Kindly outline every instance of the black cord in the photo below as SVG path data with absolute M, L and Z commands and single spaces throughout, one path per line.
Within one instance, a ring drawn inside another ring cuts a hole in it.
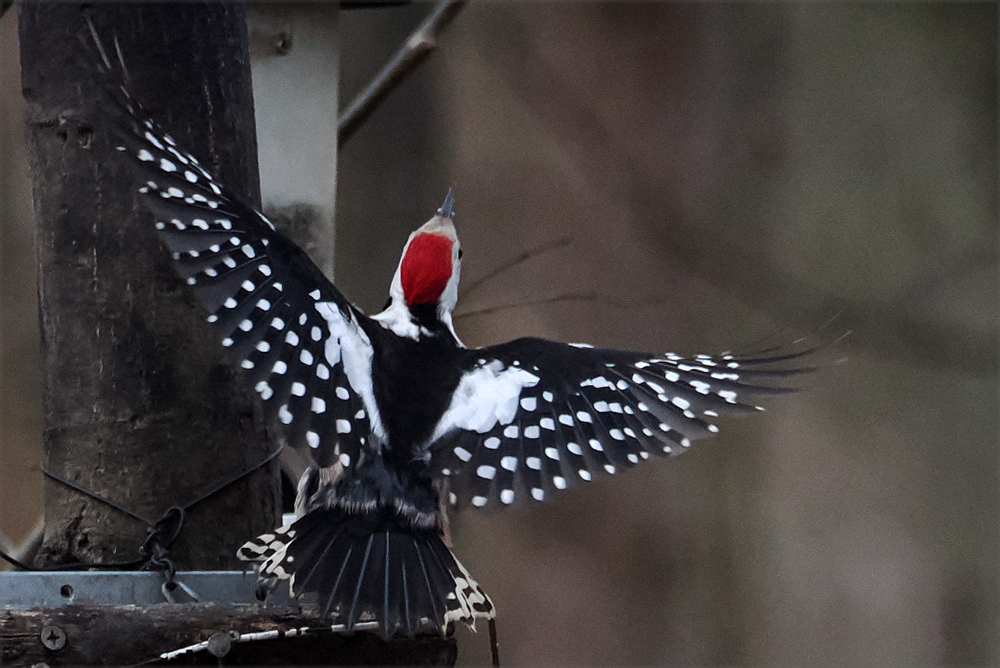
M 166 511 L 161 518 L 153 522 L 124 507 L 120 504 L 50 471 L 42 467 L 43 474 L 53 480 L 109 506 L 147 525 L 148 536 L 140 548 L 143 558 L 127 562 L 92 564 L 79 562 L 48 568 L 35 568 L 22 563 L 0 550 L 0 558 L 18 568 L 29 571 L 100 570 L 130 570 L 139 569 L 161 571 L 166 575 L 168 585 L 172 583 L 175 568 L 169 557 L 169 548 L 181 532 L 186 514 L 190 509 L 270 463 L 280 454 L 283 446 L 279 446 L 262 461 L 210 490 L 184 506 L 173 506 Z

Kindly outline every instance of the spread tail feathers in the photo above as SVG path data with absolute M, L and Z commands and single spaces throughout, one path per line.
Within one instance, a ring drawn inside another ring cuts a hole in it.
M 473 626 L 476 618 L 492 619 L 495 615 L 492 602 L 445 545 L 437 530 L 410 527 L 385 514 L 349 514 L 340 509 L 322 509 L 311 511 L 290 525 L 247 542 L 237 553 L 242 560 L 261 562 L 259 574 L 262 581 L 290 578 L 293 595 L 316 592 L 323 617 L 330 615 L 350 632 L 359 622 L 378 621 L 380 635 L 387 639 L 400 630 L 410 637 L 423 628 L 434 628 L 445 634 L 448 623 L 459 620 Z

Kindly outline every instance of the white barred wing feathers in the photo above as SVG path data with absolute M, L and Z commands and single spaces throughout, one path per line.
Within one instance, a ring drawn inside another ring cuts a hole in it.
M 540 502 L 552 493 L 604 473 L 612 474 L 655 455 L 671 455 L 687 449 L 693 440 L 717 433 L 716 418 L 761 410 L 747 398 L 793 391 L 767 383 L 812 370 L 781 365 L 811 352 L 766 351 L 759 356 L 705 355 L 687 358 L 558 343 L 525 337 L 512 342 L 468 352 L 467 368 L 449 407 L 438 424 L 431 447 L 433 468 L 450 479 L 451 504 L 481 507 L 490 504 L 507 505 L 524 496 Z
M 359 321 L 367 317 L 351 305 L 299 248 L 276 233 L 269 220 L 230 194 L 201 167 L 195 157 L 179 149 L 169 135 L 160 131 L 125 93 L 117 129 L 123 151 L 129 152 L 144 182 L 139 189 L 156 218 L 156 229 L 173 254 L 175 267 L 209 312 L 209 318 L 260 396 L 268 416 L 293 446 L 307 446 L 320 467 L 339 461 L 350 467 L 369 433 L 373 411 L 376 431 L 378 427 L 369 371 L 363 364 L 344 364 L 344 349 L 363 359 L 371 356 L 371 345 Z

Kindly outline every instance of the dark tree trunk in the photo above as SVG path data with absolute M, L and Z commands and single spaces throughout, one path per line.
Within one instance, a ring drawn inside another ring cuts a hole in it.
M 201 308 L 171 269 L 169 255 L 154 233 L 151 217 L 137 201 L 135 178 L 121 158 L 102 118 L 107 114 L 93 64 L 97 54 L 86 19 L 88 15 L 112 60 L 117 40 L 127 68 L 129 89 L 163 127 L 225 184 L 254 205 L 260 205 L 254 120 L 244 7 L 238 4 L 25 3 L 20 6 L 21 63 L 31 149 L 39 267 L 39 294 L 45 388 L 45 469 L 118 503 L 147 520 L 157 520 L 170 506 L 188 506 L 211 490 L 265 460 L 273 449 L 254 410 L 250 393 L 226 357 Z M 280 512 L 276 459 L 191 507 L 171 553 L 177 566 L 190 569 L 236 568 L 235 551 L 244 540 L 274 527 Z M 140 521 L 49 478 L 46 488 L 46 533 L 37 564 L 47 566 L 71 562 L 119 562 L 137 559 L 148 528 Z

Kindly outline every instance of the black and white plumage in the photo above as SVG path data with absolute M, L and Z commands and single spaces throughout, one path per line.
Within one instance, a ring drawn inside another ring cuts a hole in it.
M 384 312 L 368 317 L 348 301 L 299 248 L 280 235 L 263 215 L 237 199 L 152 122 L 123 90 L 119 133 L 123 150 L 142 174 L 141 190 L 178 270 L 204 305 L 224 344 L 259 395 L 268 418 L 291 445 L 309 452 L 315 464 L 300 480 L 296 522 L 245 543 L 238 556 L 259 563 L 261 580 L 290 579 L 294 593 L 316 592 L 323 610 L 348 628 L 375 619 L 384 637 L 429 626 L 444 631 L 449 623 L 494 617 L 494 605 L 447 547 L 443 506 L 506 506 L 521 498 L 539 501 L 582 480 L 630 467 L 654 455 L 671 455 L 716 432 L 715 419 L 758 410 L 747 398 L 789 391 L 767 384 L 807 370 L 782 364 L 805 353 L 684 357 L 605 349 L 526 338 L 479 349 L 467 349 L 455 334 L 451 314 L 457 300 L 461 253 L 452 220 L 452 193 L 433 218 L 409 236 L 390 289 L 390 304 Z

